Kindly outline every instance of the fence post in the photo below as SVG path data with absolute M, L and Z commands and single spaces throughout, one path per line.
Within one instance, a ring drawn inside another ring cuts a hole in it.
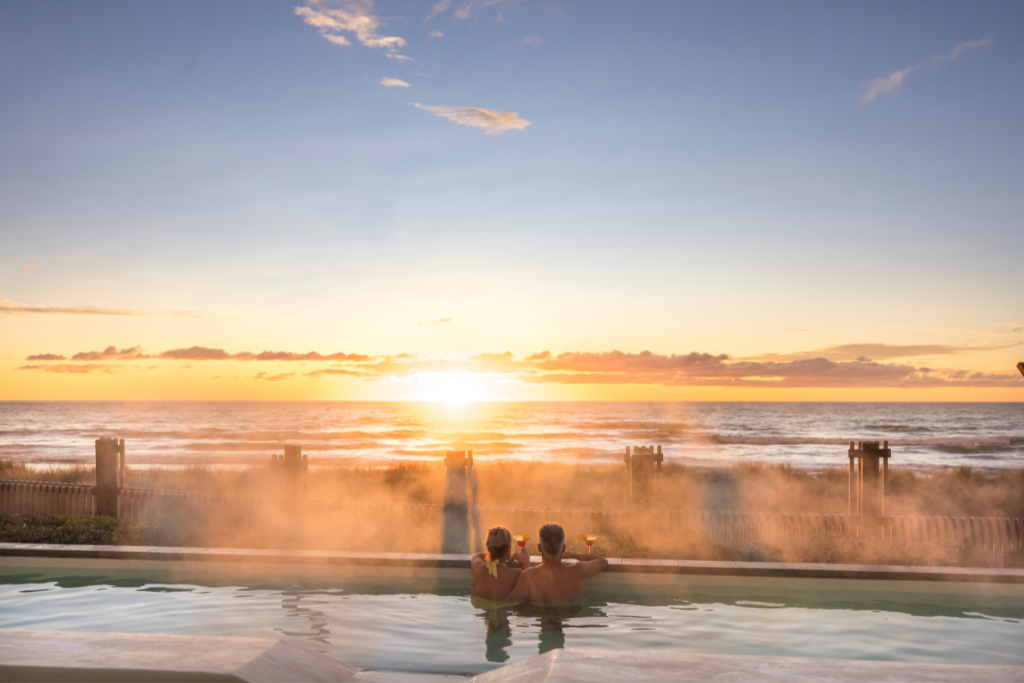
M 96 439 L 96 514 L 114 517 L 118 517 L 120 490 L 123 485 L 125 448 L 123 439 L 105 438 Z
M 475 513 L 476 476 L 473 472 L 473 456 L 471 451 L 446 451 L 445 460 L 445 491 L 442 534 L 442 553 L 451 554 L 465 554 L 478 547 L 479 543 Z
M 642 447 L 631 448 L 627 447 L 624 458 L 630 478 L 630 496 L 631 506 L 635 508 L 649 506 L 651 501 L 651 483 L 655 476 L 660 473 L 662 464 L 664 459 L 661 446 L 657 446 L 656 451 L 654 446 Z
M 884 531 L 886 520 L 886 508 L 885 501 L 889 476 L 888 459 L 892 456 L 886 440 L 882 442 L 849 442 L 849 478 L 848 509 L 851 516 L 857 515 L 858 533 L 860 525 L 880 525 Z

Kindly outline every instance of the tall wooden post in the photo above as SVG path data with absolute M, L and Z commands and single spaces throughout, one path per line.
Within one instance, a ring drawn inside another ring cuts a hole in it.
M 125 461 L 125 443 L 123 439 L 107 438 L 100 438 L 95 441 L 96 453 L 96 514 L 114 517 L 119 517 L 119 493 L 124 483 Z
M 885 498 L 888 486 L 888 460 L 891 456 L 891 450 L 888 446 L 888 441 L 851 443 L 848 452 L 850 477 L 849 514 L 858 516 L 864 520 L 881 521 L 885 516 Z M 856 512 L 854 512 L 854 502 L 856 502 Z
M 854 502 L 855 476 L 854 472 L 855 468 L 855 457 L 853 454 L 855 444 L 852 440 L 849 444 L 849 476 L 848 499 L 848 516 L 854 516 Z
M 283 466 L 287 469 L 296 472 L 308 470 L 308 458 L 302 454 L 302 446 L 294 444 L 286 444 L 284 447 Z
M 652 481 L 661 468 L 664 459 L 661 446 L 657 446 L 657 451 L 653 446 L 641 447 L 626 448 L 625 459 L 630 478 L 630 495 L 631 503 L 634 508 L 650 506 L 651 501 L 651 491 Z
M 444 510 L 442 533 L 442 553 L 451 554 L 464 554 L 477 549 L 480 545 L 477 532 L 478 522 L 475 508 L 476 478 L 473 469 L 473 451 L 446 451 L 445 460 L 445 487 Z

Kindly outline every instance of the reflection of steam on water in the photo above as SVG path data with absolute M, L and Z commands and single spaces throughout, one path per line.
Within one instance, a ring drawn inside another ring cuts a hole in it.
M 327 627 L 328 623 L 328 618 L 314 606 L 329 604 L 324 600 L 315 600 L 306 595 L 297 592 L 295 593 L 282 593 L 282 607 L 286 610 L 286 617 L 308 621 L 308 628 L 302 631 L 288 630 L 274 628 L 285 636 L 301 638 L 318 642 L 328 645 L 331 632 Z

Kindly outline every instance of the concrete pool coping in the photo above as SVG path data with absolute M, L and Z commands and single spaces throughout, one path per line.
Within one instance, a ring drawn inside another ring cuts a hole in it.
M 992 683 L 1024 682 L 1024 667 L 992 665 L 971 665 L 746 655 L 721 655 L 656 651 L 615 651 L 581 648 L 569 648 L 556 650 L 475 676 L 471 683 L 568 683 L 580 681 L 647 681 L 661 683 L 685 681 L 748 683 L 817 683 L 823 681 L 835 683 L 959 683 L 965 681 L 984 681 Z
M 957 683 L 964 681 L 1018 682 L 1024 680 L 1024 667 L 1001 665 L 972 665 L 747 655 L 730 655 L 640 650 L 630 651 L 581 648 L 558 649 L 474 676 L 462 674 L 433 674 L 387 670 L 360 670 L 288 640 L 237 637 L 0 629 L 0 680 L 65 681 L 235 681 L 239 683 L 270 683 L 292 681 L 349 681 L 353 683 L 443 683 L 450 680 L 471 683 L 569 683 L 577 681 L 732 681 L 738 683 L 808 683 L 827 680 L 836 683 Z
M 469 569 L 471 555 L 403 553 L 376 553 L 341 551 L 320 551 L 142 546 L 76 545 L 0 543 L 0 557 L 167 562 L 193 562 L 383 567 L 402 568 Z M 909 566 L 673 560 L 652 560 L 609 558 L 608 572 L 614 574 L 658 574 L 662 575 L 866 580 L 1014 584 L 1024 584 L 1024 569 Z

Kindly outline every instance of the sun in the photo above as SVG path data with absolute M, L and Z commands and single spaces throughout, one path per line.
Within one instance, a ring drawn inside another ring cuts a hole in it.
M 485 392 L 483 384 L 477 376 L 472 373 L 456 372 L 447 372 L 443 373 L 437 373 L 428 378 L 423 378 L 426 391 L 426 400 L 446 403 L 453 406 L 458 406 L 470 402 L 485 400 Z

